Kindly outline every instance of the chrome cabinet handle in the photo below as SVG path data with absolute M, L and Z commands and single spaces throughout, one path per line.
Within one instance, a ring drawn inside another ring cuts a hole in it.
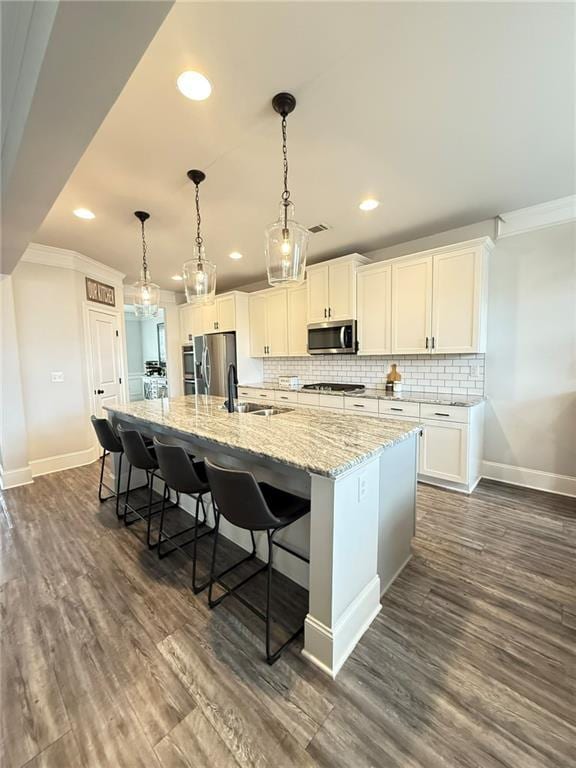
M 425 338 L 425 348 L 428 349 L 429 347 L 429 338 L 427 335 Z
M 431 349 L 434 349 L 435 347 L 435 337 L 433 336 L 431 340 Z
M 327 318 L 327 310 L 328 309 L 324 308 L 324 317 Z
M 331 317 L 331 309 L 329 306 L 328 311 L 328 317 Z

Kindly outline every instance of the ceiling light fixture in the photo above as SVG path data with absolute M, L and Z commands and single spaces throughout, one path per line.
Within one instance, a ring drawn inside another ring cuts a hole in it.
M 381 204 L 377 200 L 370 198 L 364 200 L 359 204 L 359 208 L 363 211 L 371 211 L 377 208 Z
M 206 99 L 210 96 L 212 89 L 211 85 L 207 78 L 198 72 L 192 71 L 184 71 L 177 79 L 177 86 L 181 93 L 189 99 L 197 101 L 201 101 Z
M 79 218 L 86 220 L 91 220 L 95 218 L 95 214 L 88 209 L 84 208 L 78 208 L 73 211 L 74 215 Z
M 141 279 L 134 284 L 136 291 L 136 295 L 134 301 L 134 308 L 136 316 L 142 318 L 149 318 L 158 316 L 160 290 L 159 286 L 151 282 L 147 259 L 147 247 L 145 235 L 145 221 L 150 218 L 150 214 L 144 211 L 135 211 L 134 214 L 141 224 L 142 250 L 142 262 Z
M 212 304 L 215 299 L 216 277 L 216 265 L 206 259 L 201 230 L 201 223 L 199 193 L 199 185 L 206 177 L 202 171 L 196 170 L 190 170 L 187 174 L 189 179 L 194 183 L 196 190 L 195 196 L 197 220 L 197 231 L 195 243 L 193 250 L 193 258 L 183 264 L 183 272 L 187 302 L 194 304 Z
M 290 199 L 290 192 L 288 188 L 287 129 L 287 115 L 293 111 L 296 105 L 296 98 L 290 93 L 277 93 L 272 100 L 272 105 L 275 111 L 281 115 L 284 189 L 282 195 L 280 206 L 280 213 L 278 219 L 265 230 L 265 245 L 268 279 L 270 285 L 297 283 L 303 282 L 305 274 L 307 247 L 309 238 L 309 233 L 307 229 L 294 220 L 294 206 Z
M 176 274 L 172 276 L 172 279 L 176 281 L 181 281 L 184 279 L 182 275 L 180 274 Z
M 229 258 L 235 260 L 239 260 L 243 258 L 243 254 L 237 251 L 236 251 L 229 253 Z

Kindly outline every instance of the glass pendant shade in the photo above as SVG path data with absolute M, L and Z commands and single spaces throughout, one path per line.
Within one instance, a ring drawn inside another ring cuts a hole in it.
M 142 318 L 152 318 L 157 316 L 159 311 L 160 295 L 160 287 L 151 282 L 148 270 L 142 272 L 141 279 L 134 284 L 136 292 L 134 300 L 134 308 L 136 316 Z
M 301 283 L 304 279 L 309 235 L 309 231 L 294 219 L 294 205 L 290 202 L 285 210 L 285 203 L 281 201 L 278 219 L 265 230 L 265 252 L 269 285 Z
M 194 245 L 194 257 L 183 264 L 183 273 L 185 284 L 185 290 L 187 302 L 193 304 L 212 304 L 215 300 L 216 278 L 216 265 L 206 259 L 205 254 L 204 246 Z

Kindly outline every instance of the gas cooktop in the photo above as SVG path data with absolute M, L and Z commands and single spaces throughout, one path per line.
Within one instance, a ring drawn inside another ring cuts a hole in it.
M 358 384 L 321 383 L 316 383 L 310 384 L 303 385 L 301 389 L 304 390 L 318 391 L 330 393 L 357 393 L 364 392 L 366 386 Z

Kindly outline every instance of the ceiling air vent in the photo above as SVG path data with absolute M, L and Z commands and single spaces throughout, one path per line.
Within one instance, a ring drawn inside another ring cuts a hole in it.
M 319 233 L 325 231 L 326 231 L 330 228 L 327 225 L 323 224 L 318 224 L 308 228 L 308 231 L 314 234 Z

